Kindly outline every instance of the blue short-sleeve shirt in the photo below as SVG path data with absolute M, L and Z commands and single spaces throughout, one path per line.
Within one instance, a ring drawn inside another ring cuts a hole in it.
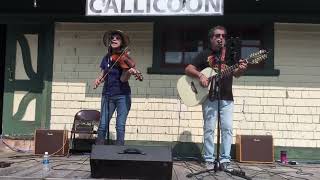
M 107 55 L 102 60 L 100 66 L 100 68 L 104 70 L 105 73 L 109 73 L 106 77 L 105 76 L 105 80 L 102 93 L 104 95 L 110 96 L 121 95 L 129 95 L 131 94 L 131 90 L 128 82 L 121 82 L 120 79 L 121 75 L 123 71 L 121 67 L 117 64 L 116 63 L 113 67 L 111 66 L 115 63 L 111 61 L 111 57 Z M 109 69 L 111 68 L 110 73 L 109 70 Z

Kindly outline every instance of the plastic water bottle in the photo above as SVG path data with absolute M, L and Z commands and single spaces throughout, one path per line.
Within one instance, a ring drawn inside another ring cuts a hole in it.
M 43 165 L 43 177 L 46 177 L 49 173 L 50 169 L 49 162 L 49 157 L 48 152 L 44 152 L 46 153 L 44 154 L 42 163 Z

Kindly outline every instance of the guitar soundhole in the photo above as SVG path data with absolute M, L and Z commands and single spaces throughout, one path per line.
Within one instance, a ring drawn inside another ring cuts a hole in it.
M 193 81 L 191 83 L 191 87 L 192 91 L 196 94 L 198 93 Z

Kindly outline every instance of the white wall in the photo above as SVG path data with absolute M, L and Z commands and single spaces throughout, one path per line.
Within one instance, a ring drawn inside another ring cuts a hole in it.
M 185 141 L 202 142 L 203 125 L 201 107 L 188 108 L 178 100 L 176 89 L 176 81 L 181 76 L 169 75 L 146 74 L 147 68 L 152 66 L 153 28 L 153 23 L 106 23 L 102 24 L 86 23 L 56 23 L 54 59 L 51 129 L 71 129 L 73 118 L 76 112 L 82 109 L 100 109 L 100 101 L 101 87 L 97 90 L 92 90 L 92 82 L 98 74 L 100 62 L 105 50 L 101 40 L 104 32 L 111 29 L 120 29 L 126 31 L 131 38 L 131 55 L 144 75 L 144 81 L 140 82 L 133 79 L 130 80 L 133 102 L 127 123 L 126 140 L 178 141 Z M 320 66 L 318 49 L 320 36 L 320 25 L 294 24 L 284 24 L 276 23 L 275 28 L 275 68 L 280 70 L 280 77 L 247 76 L 234 80 L 235 111 L 234 116 L 234 136 L 238 134 L 272 134 L 274 138 L 274 145 L 279 146 L 320 147 L 320 120 L 320 106 L 319 75 L 318 66 Z M 112 119 L 111 131 L 115 134 L 114 124 L 116 120 Z

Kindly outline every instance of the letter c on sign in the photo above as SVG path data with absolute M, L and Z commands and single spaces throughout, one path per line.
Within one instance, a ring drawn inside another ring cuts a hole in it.
M 103 11 L 95 9 L 93 5 L 96 0 L 90 0 L 89 5 L 90 10 L 95 13 L 100 13 Z

